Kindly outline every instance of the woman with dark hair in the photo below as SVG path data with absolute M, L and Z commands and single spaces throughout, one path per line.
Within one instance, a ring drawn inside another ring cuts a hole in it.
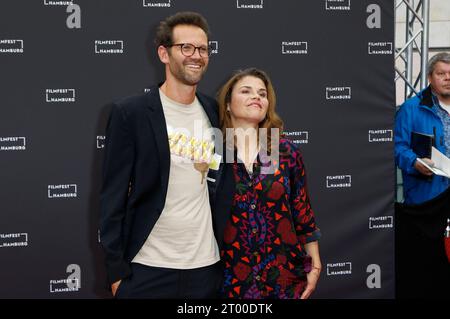
M 308 298 L 315 288 L 320 275 L 321 267 L 318 242 L 320 232 L 316 225 L 307 190 L 305 169 L 299 149 L 291 141 L 272 133 L 282 131 L 283 123 L 275 111 L 276 98 L 272 84 L 266 73 L 254 68 L 236 72 L 220 90 L 217 97 L 219 106 L 221 128 L 226 140 L 227 157 L 220 176 L 218 197 L 216 203 L 229 218 L 225 228 L 221 255 L 224 265 L 223 297 L 252 299 L 267 298 Z

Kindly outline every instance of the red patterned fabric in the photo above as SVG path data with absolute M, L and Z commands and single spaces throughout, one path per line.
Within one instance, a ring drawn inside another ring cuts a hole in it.
M 225 278 L 223 288 L 224 297 L 252 299 L 265 298 L 299 298 L 306 284 L 306 273 L 309 269 L 310 257 L 306 255 L 303 244 L 320 239 L 320 232 L 315 223 L 314 213 L 311 207 L 306 185 L 306 177 L 302 157 L 297 147 L 291 142 L 285 139 L 280 139 L 280 160 L 277 169 L 274 174 L 265 175 L 261 173 L 261 160 L 254 164 L 253 174 L 249 175 L 243 163 L 233 163 L 236 187 L 231 214 L 225 230 L 224 245 L 221 255 L 225 263 Z

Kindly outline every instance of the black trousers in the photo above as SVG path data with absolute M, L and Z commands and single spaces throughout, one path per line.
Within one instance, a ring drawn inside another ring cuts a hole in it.
M 433 199 L 420 205 L 408 205 L 396 204 L 396 229 L 395 233 L 396 259 L 396 298 L 401 299 L 450 299 L 450 265 L 446 257 L 444 241 L 444 232 L 447 218 L 450 218 L 450 189 Z
M 222 269 L 222 264 L 219 262 L 213 265 L 194 269 L 177 269 L 163 268 L 148 266 L 136 263 L 131 263 L 132 275 L 123 279 L 116 292 L 115 297 L 119 299 L 210 299 L 219 298 L 219 290 L 221 286 L 223 274 Z

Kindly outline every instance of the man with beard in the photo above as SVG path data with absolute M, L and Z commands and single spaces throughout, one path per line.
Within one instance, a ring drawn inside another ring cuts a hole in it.
M 191 12 L 180 12 L 161 21 L 158 27 L 155 42 L 159 58 L 165 66 L 165 82 L 153 87 L 145 94 L 126 98 L 114 103 L 107 126 L 101 203 L 100 238 L 105 252 L 107 273 L 113 296 L 120 298 L 214 298 L 220 286 L 221 275 L 218 239 L 224 237 L 214 230 L 222 229 L 220 219 L 212 215 L 209 197 L 213 197 L 215 189 L 213 170 L 209 168 L 214 156 L 213 128 L 218 126 L 217 104 L 214 100 L 196 91 L 197 86 L 207 68 L 211 51 L 208 42 L 209 33 L 207 21 L 200 14 Z
M 403 204 L 396 204 L 396 280 L 397 298 L 446 298 L 450 296 L 448 292 L 450 285 L 450 267 L 446 259 L 443 237 L 446 221 L 450 216 L 450 179 L 443 176 L 436 175 L 418 160 L 419 158 L 429 166 L 433 166 L 430 153 L 431 145 L 450 158 L 450 53 L 443 52 L 435 55 L 428 61 L 428 74 L 429 86 L 401 106 L 396 116 L 395 129 L 395 162 L 402 171 L 404 200 Z

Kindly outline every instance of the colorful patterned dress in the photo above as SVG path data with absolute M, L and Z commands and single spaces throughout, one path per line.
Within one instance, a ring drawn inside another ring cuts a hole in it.
M 272 174 L 265 175 L 260 172 L 264 162 L 258 156 L 258 163 L 254 164 L 253 174 L 248 174 L 244 164 L 235 161 L 233 165 L 234 177 L 236 186 L 230 218 L 227 223 L 224 236 L 224 246 L 221 253 L 225 266 L 222 293 L 224 298 L 243 298 L 248 299 L 271 298 L 287 299 L 300 297 L 306 285 L 306 274 L 310 269 L 310 259 L 304 248 L 303 244 L 320 239 L 320 232 L 315 223 L 314 213 L 311 208 L 307 191 L 305 171 L 301 155 L 297 147 L 290 140 L 280 139 L 280 160 L 278 169 Z

